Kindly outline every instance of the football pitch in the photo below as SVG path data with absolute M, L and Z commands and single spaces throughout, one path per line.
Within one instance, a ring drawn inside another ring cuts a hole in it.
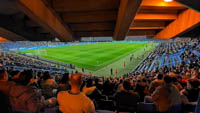
M 100 74 L 104 76 L 108 75 L 111 68 L 112 68 L 114 72 L 115 70 L 119 72 L 118 74 L 124 74 L 120 71 L 124 71 L 124 73 L 130 72 L 133 68 L 137 66 L 139 62 L 143 60 L 144 55 L 153 50 L 157 43 L 120 43 L 104 42 L 106 43 L 101 43 L 77 45 L 68 46 L 62 47 L 47 48 L 45 49 L 33 50 L 19 51 L 23 53 L 28 53 L 34 55 L 44 58 L 60 62 L 68 63 L 69 64 L 73 64 L 77 67 L 76 69 L 80 71 L 82 67 L 83 68 L 89 72 L 96 74 Z M 130 56 L 132 55 L 134 56 L 133 61 L 132 63 L 130 60 Z M 124 68 L 124 62 L 126 66 Z M 106 73 L 105 75 L 101 73 Z M 129 68 L 131 69 L 126 69 Z

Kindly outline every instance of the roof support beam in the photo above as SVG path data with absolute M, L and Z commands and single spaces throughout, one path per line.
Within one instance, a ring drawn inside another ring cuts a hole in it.
M 45 39 L 41 36 L 40 35 L 40 34 L 33 29 L 29 29 L 24 22 L 25 21 L 20 19 L 13 17 L 15 16 L 11 17 L 8 15 L 0 15 L 1 19 L 0 17 L 0 27 L 5 29 L 18 35 L 25 38 L 25 39 L 33 41 L 39 40 L 38 41 L 44 40 Z M 6 37 L 5 35 L 4 37 Z M 19 40 L 18 38 L 17 40 Z
M 179 10 L 171 9 L 141 9 L 141 7 L 138 13 L 146 13 L 153 14 L 151 13 L 157 14 L 155 13 L 159 14 L 157 13 L 162 14 L 176 14 L 180 11 Z
M 0 36 L 1 36 L 9 40 L 14 41 L 19 41 L 26 40 L 26 39 L 19 35 L 4 28 L 0 27 Z
M 32 19 L 40 25 L 42 26 L 53 34 L 59 37 L 61 41 L 71 41 L 75 39 L 72 34 L 72 33 L 69 28 L 68 28 L 63 24 L 61 20 L 53 10 L 49 7 L 45 1 L 41 0 L 17 0 L 17 7 L 26 14 Z
M 189 9 L 187 9 L 187 10 L 179 14 L 177 19 L 171 23 L 164 29 L 155 36 L 154 38 L 161 39 L 168 39 L 173 38 L 197 26 L 200 24 L 200 13 L 197 12 L 193 10 Z
M 135 20 L 173 20 L 177 19 L 177 14 L 158 14 L 160 13 L 156 14 L 151 14 L 143 13 L 139 13 L 135 16 Z
M 143 0 L 121 0 L 120 5 L 120 7 L 118 13 L 117 22 L 116 24 L 113 38 L 116 40 L 123 40 L 127 34 L 132 23 L 136 14 L 137 14 L 139 8 L 142 1 Z
M 134 21 L 133 25 L 129 28 L 132 29 L 164 29 L 165 25 L 165 22 L 163 21 Z
M 164 29 L 164 27 L 130 27 L 130 30 L 141 29 Z

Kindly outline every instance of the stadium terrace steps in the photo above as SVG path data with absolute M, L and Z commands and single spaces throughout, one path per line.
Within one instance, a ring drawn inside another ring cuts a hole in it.
M 143 71 L 145 66 L 146 65 L 143 65 L 140 70 L 141 71 Z
M 170 58 L 172 62 L 172 66 L 176 67 L 174 66 L 176 66 L 175 60 L 173 55 L 171 55 Z
M 146 65 L 145 71 L 146 70 L 148 70 L 149 66 L 150 65 Z
M 159 68 L 162 68 L 164 65 L 164 57 L 161 57 L 160 62 Z
M 147 58 L 155 57 L 154 59 L 150 65 L 145 64 L 141 63 L 137 69 L 138 70 L 142 71 L 147 70 L 148 72 L 152 72 L 154 69 L 159 68 L 164 68 L 162 67 L 167 66 L 168 68 L 172 66 L 174 67 L 179 64 L 181 64 L 182 60 L 180 57 L 180 55 L 186 50 L 184 49 L 180 49 L 179 52 L 171 55 L 168 55 L 164 53 L 163 55 L 159 57 L 160 56 L 154 57 L 156 56 L 152 54 L 150 54 Z M 191 62 L 190 59 L 187 59 L 183 61 L 187 63 L 186 64 L 190 63 Z M 197 52 L 199 51 L 195 51 L 195 53 L 200 55 L 200 53 Z M 158 65 L 155 63 L 158 62 Z
M 148 57 L 148 58 L 152 58 L 153 57 L 153 53 L 150 53 Z
M 167 59 L 166 62 L 166 66 L 169 67 L 169 59 Z
M 178 64 L 181 64 L 182 60 L 178 54 L 177 56 L 176 56 L 178 60 Z
M 154 60 L 153 62 L 148 70 L 148 72 L 151 72 L 154 66 Z
M 185 50 L 185 48 L 181 49 L 180 49 L 178 54 L 182 54 Z
M 172 67 L 173 65 L 172 60 L 169 55 L 169 67 Z
M 200 52 L 199 52 L 196 50 L 191 51 L 197 56 L 200 57 Z
M 183 53 L 184 49 L 183 49 L 179 51 L 179 53 L 174 54 L 167 56 L 169 55 L 164 54 L 160 57 L 155 58 L 150 65 L 144 64 L 140 64 L 137 69 L 137 70 L 144 71 L 142 70 L 147 70 L 148 72 L 152 72 L 154 69 L 160 67 L 158 68 L 163 68 L 165 66 L 169 67 L 173 66 L 174 67 L 182 62 L 182 59 L 180 57 L 181 53 Z M 186 59 L 185 63 L 186 61 L 186 65 L 187 64 L 191 62 L 189 59 Z M 151 54 L 147 57 L 149 58 L 153 57 L 153 54 Z M 159 62 L 159 63 L 158 67 L 155 62 L 157 62 L 155 61 Z

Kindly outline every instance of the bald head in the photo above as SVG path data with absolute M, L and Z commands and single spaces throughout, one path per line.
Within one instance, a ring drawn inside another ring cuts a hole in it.
M 76 87 L 80 87 L 82 83 L 82 79 L 80 78 L 82 78 L 82 74 L 80 73 L 75 73 L 77 74 L 73 74 L 70 79 L 70 82 L 72 86 Z

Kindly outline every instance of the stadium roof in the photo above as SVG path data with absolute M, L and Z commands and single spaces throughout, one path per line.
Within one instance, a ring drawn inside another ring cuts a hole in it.
M 164 0 L 1 0 L 0 3 L 0 36 L 7 38 L 9 40 L 51 40 L 57 37 L 63 41 L 72 41 L 78 39 L 82 37 L 104 37 L 110 36 L 117 40 L 123 40 L 127 36 L 149 36 L 160 39 L 169 39 L 181 35 L 187 31 L 189 31 L 196 27 L 200 25 L 199 0 L 178 0 L 170 2 L 164 2 Z

